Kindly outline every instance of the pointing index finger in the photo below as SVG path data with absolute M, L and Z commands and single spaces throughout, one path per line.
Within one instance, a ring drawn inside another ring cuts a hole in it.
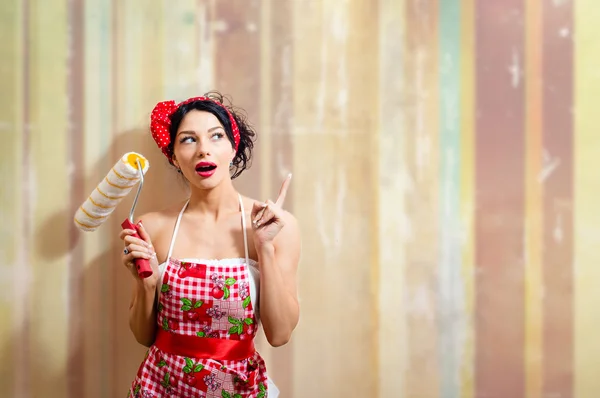
M 288 188 L 291 180 L 292 175 L 290 172 L 286 178 L 283 183 L 280 189 L 279 195 L 275 203 L 276 205 L 281 207 L 283 204 L 285 200 L 287 193 Z

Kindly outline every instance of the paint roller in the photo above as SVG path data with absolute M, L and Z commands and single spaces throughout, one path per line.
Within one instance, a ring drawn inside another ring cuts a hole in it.
M 139 184 L 128 218 L 120 225 L 124 229 L 130 229 L 137 232 L 132 236 L 140 238 L 137 229 L 139 225 L 135 225 L 133 215 L 144 181 L 144 176 L 149 167 L 149 161 L 143 156 L 134 152 L 128 152 L 119 159 L 106 176 L 93 191 L 77 211 L 74 217 L 74 223 L 81 231 L 93 232 L 107 219 L 122 199 L 126 197 L 135 185 Z M 140 278 L 146 278 L 152 275 L 152 271 L 149 260 L 137 258 L 134 262 Z

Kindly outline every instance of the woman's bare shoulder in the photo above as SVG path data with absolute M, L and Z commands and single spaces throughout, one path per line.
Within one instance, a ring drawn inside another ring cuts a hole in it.
M 159 210 L 146 212 L 137 218 L 136 223 L 141 221 L 145 228 L 151 236 L 155 235 L 166 228 L 170 228 L 175 221 L 185 202 L 183 201 L 171 205 Z

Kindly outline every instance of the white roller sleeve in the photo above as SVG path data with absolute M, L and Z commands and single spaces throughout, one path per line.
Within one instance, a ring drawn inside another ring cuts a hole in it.
M 114 210 L 121 200 L 137 185 L 140 180 L 136 159 L 140 159 L 144 176 L 149 168 L 149 163 L 147 159 L 138 153 L 130 152 L 124 155 L 112 168 L 105 178 L 101 181 L 88 198 L 77 211 L 74 218 L 74 222 L 77 227 L 84 231 L 93 231 L 99 227 L 108 217 Z

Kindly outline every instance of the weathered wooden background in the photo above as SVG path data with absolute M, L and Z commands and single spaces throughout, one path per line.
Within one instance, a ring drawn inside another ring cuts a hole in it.
M 144 353 L 131 336 L 126 320 L 131 280 L 120 265 L 119 223 L 127 214 L 132 194 L 100 230 L 84 236 L 71 223 L 74 211 L 123 153 L 134 150 L 147 155 L 152 162 L 138 212 L 180 200 L 186 191 L 153 143 L 148 130 L 150 110 L 158 100 L 187 98 L 217 88 L 246 110 L 260 134 L 253 167 L 237 183 L 243 193 L 261 199 L 275 196 L 285 173 L 294 172 L 288 207 L 301 221 L 304 245 L 300 274 L 302 320 L 290 345 L 277 350 L 260 345 L 283 398 L 326 397 L 473 398 L 599 398 L 600 314 L 596 306 L 600 299 L 600 113 L 600 8 L 590 0 L 172 0 L 1 0 L 0 9 L 0 397 L 25 398 L 123 397 Z

